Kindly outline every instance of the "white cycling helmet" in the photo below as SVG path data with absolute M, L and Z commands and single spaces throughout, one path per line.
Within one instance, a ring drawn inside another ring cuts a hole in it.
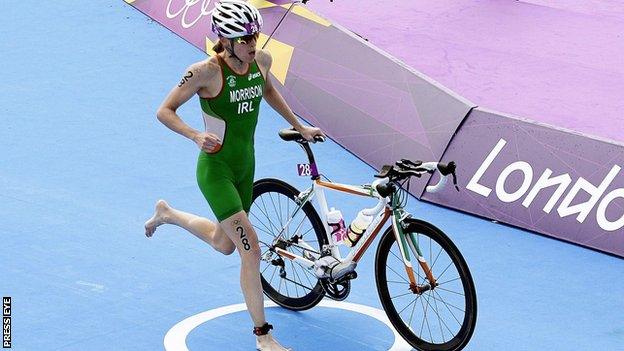
M 253 6 L 242 0 L 220 0 L 216 4 L 211 16 L 212 30 L 218 35 L 222 37 L 231 39 L 253 34 L 258 33 L 262 27 L 263 21 L 259 11 Z

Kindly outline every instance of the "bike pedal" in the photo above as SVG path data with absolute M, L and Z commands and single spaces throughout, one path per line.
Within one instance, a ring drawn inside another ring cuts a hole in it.
M 346 279 L 351 280 L 356 279 L 358 277 L 357 272 L 353 271 L 354 272 L 349 273 L 346 275 L 345 276 Z

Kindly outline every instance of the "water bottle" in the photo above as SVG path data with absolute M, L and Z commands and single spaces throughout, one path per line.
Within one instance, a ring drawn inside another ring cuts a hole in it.
M 346 236 L 347 231 L 345 225 L 342 214 L 339 210 L 335 210 L 333 206 L 327 214 L 327 221 L 331 231 L 331 235 L 333 239 L 334 243 L 338 244 L 341 243 Z
M 350 225 L 346 236 L 343 241 L 346 246 L 352 247 L 357 243 L 373 220 L 372 216 L 364 214 L 363 210 L 358 213 L 356 217 Z

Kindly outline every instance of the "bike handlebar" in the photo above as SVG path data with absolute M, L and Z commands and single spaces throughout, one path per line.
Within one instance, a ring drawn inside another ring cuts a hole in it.
M 381 178 L 387 178 L 391 181 L 396 181 L 413 176 L 419 177 L 426 173 L 432 174 L 437 170 L 441 173 L 441 179 L 434 185 L 426 186 L 426 192 L 436 192 L 442 189 L 448 181 L 448 176 L 451 175 L 453 179 L 454 186 L 459 191 L 456 175 L 456 164 L 452 161 L 448 163 L 432 162 L 413 161 L 406 159 L 402 159 L 396 162 L 394 166 L 387 165 L 383 166 L 380 172 L 376 177 Z M 380 189 L 376 189 L 380 195 L 385 197 L 384 194 L 389 194 L 395 189 L 387 185 L 380 185 Z

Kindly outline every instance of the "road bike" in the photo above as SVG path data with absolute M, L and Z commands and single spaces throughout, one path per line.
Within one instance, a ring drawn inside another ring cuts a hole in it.
M 266 178 L 255 181 L 253 189 L 253 201 L 249 217 L 258 236 L 261 250 L 261 277 L 264 293 L 278 305 L 291 310 L 306 310 L 315 306 L 326 296 L 335 300 L 344 300 L 350 293 L 352 279 L 357 278 L 356 265 L 389 220 L 391 224 L 384 232 L 378 245 L 374 263 L 376 284 L 381 304 L 390 321 L 400 335 L 413 347 L 420 350 L 460 350 L 468 343 L 474 331 L 477 315 L 477 303 L 475 287 L 468 266 L 455 244 L 436 226 L 414 217 L 405 210 L 410 179 L 438 171 L 441 175 L 439 183 L 425 187 L 427 191 L 434 192 L 443 188 L 451 176 L 457 188 L 454 162 L 447 163 L 412 161 L 404 159 L 383 167 L 372 183 L 358 186 L 336 183 L 321 178 L 309 143 L 296 130 L 284 129 L 278 133 L 283 140 L 296 142 L 305 150 L 309 163 L 298 166 L 300 175 L 310 175 L 312 186 L 303 192 L 279 179 Z M 329 211 L 324 189 L 378 199 L 378 204 L 372 208 L 365 208 L 361 212 L 373 218 L 357 243 L 351 247 L 349 253 L 343 257 L 326 218 Z M 311 202 L 315 199 L 318 211 Z

